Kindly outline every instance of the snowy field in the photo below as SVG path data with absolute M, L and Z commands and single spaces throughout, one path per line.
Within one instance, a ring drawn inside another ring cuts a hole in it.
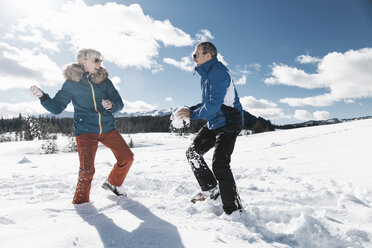
M 199 189 L 185 157 L 185 152 L 192 138 L 162 133 L 140 134 L 131 135 L 134 145 L 135 161 L 124 184 L 128 192 L 128 197 L 117 197 L 102 189 L 101 184 L 107 176 L 115 161 L 111 151 L 100 145 L 96 157 L 96 172 L 91 189 L 91 203 L 75 206 L 71 203 L 77 179 L 78 165 L 78 153 L 40 154 L 41 141 L 0 143 L 0 247 L 48 247 L 101 247 L 168 248 L 187 247 L 192 248 L 239 247 L 372 247 L 372 119 L 338 124 L 281 131 L 238 137 L 231 164 L 245 211 L 229 216 L 223 213 L 220 199 L 192 204 L 189 198 Z M 209 165 L 213 152 L 208 152 L 205 157 Z M 59 138 L 58 145 L 62 147 L 67 138 Z M 123 134 L 124 138 L 129 141 L 128 135 Z

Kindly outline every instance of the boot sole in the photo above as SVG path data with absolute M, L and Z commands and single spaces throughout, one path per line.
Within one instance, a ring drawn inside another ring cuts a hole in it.
M 108 190 L 109 190 L 115 194 L 115 195 L 120 196 L 127 196 L 127 194 L 120 194 L 117 190 L 112 188 L 109 184 L 105 183 L 103 183 L 102 186 L 103 189 Z

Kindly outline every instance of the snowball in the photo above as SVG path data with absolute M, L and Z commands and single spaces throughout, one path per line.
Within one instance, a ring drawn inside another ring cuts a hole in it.
M 181 110 L 188 109 L 190 108 L 184 107 L 180 107 L 174 112 L 173 112 L 170 118 L 172 122 L 171 123 L 171 124 L 173 127 L 178 129 L 183 128 L 186 126 L 189 127 L 190 125 L 190 118 L 183 119 L 183 120 L 177 117 L 177 112 Z

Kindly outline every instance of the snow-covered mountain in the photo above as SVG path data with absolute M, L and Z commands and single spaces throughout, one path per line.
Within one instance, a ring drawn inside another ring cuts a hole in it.
M 130 113 L 123 111 L 115 114 L 116 117 L 127 117 L 146 116 L 162 116 L 167 115 L 172 113 L 173 109 L 170 109 L 166 110 L 155 110 L 151 111 L 133 112 Z M 57 115 L 57 117 L 62 118 L 72 118 L 73 116 L 73 112 L 65 111 L 64 110 L 61 114 Z M 50 114 L 48 114 L 48 116 L 53 116 Z
M 300 123 L 289 124 L 283 125 L 279 125 L 275 126 L 276 128 L 281 129 L 289 129 L 302 127 L 317 126 L 322 125 L 335 124 L 345 122 L 360 120 L 371 119 L 372 117 L 372 116 L 367 116 L 363 117 L 359 117 L 347 119 L 341 119 L 335 118 L 324 120 L 312 120 Z
M 151 111 L 135 112 L 130 113 L 126 112 L 122 112 L 115 114 L 115 116 L 120 117 L 127 117 L 144 116 L 163 116 L 171 114 L 175 109 L 171 108 L 172 109 L 155 110 Z
M 123 135 L 127 141 L 132 139 L 134 146 L 135 161 L 124 184 L 129 197 L 117 197 L 102 189 L 101 186 L 116 160 L 110 150 L 100 145 L 98 149 L 95 164 L 96 169 L 91 192 L 91 203 L 74 206 L 71 202 L 76 184 L 79 162 L 77 153 L 40 154 L 41 141 L 0 143 L 0 247 L 90 247 L 176 248 L 181 247 L 199 248 L 214 247 L 238 248 L 255 247 L 296 247 L 305 248 L 372 247 L 372 171 L 370 151 L 372 146 L 372 119 L 337 124 L 278 131 L 238 137 L 231 164 L 245 211 L 235 213 L 230 216 L 223 213 L 220 199 L 192 204 L 189 198 L 199 189 L 184 154 L 193 136 L 178 136 L 167 133 L 152 133 Z M 64 150 L 69 140 L 65 137 L 59 137 L 56 142 L 60 150 Z M 209 165 L 213 154 L 211 150 L 204 156 Z
M 116 117 L 126 117 L 147 116 L 162 116 L 167 115 L 172 113 L 175 109 L 171 108 L 172 109 L 154 110 L 150 111 L 132 112 L 127 112 L 123 111 L 115 114 Z M 54 116 L 60 118 L 73 118 L 73 112 L 68 111 L 64 110 L 61 114 L 55 115 L 49 113 L 35 114 L 31 114 L 34 116 Z M 0 115 L 0 119 L 2 117 L 7 119 L 10 118 L 18 117 L 20 113 L 15 113 L 9 114 L 2 113 L 2 115 Z M 25 116 L 29 115 L 29 113 L 21 113 L 24 117 Z

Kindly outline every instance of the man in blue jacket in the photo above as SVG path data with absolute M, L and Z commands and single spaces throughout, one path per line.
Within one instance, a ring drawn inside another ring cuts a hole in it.
M 217 60 L 217 48 L 210 42 L 204 42 L 197 45 L 192 58 L 197 65 L 195 69 L 201 76 L 202 102 L 192 107 L 179 110 L 176 114 L 178 118 L 183 119 L 190 118 L 190 120 L 201 119 L 207 119 L 207 124 L 201 128 L 186 153 L 188 161 L 201 188 L 201 192 L 199 192 L 190 200 L 194 203 L 197 201 L 203 201 L 207 198 L 216 199 L 221 195 L 224 210 L 226 214 L 230 214 L 235 211 L 242 209 L 234 178 L 230 168 L 230 162 L 236 139 L 242 128 L 243 120 L 244 116 L 242 107 L 236 90 L 228 70 L 222 63 Z M 215 147 L 212 163 L 212 172 L 203 159 L 203 155 L 213 147 Z

